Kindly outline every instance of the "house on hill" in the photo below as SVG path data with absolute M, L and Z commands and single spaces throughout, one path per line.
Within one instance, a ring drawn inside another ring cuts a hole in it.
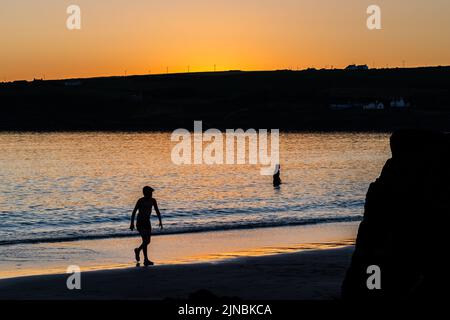
M 384 104 L 381 102 L 376 101 L 368 104 L 363 105 L 363 110 L 384 110 L 385 108 Z
M 401 97 L 399 98 L 393 99 L 390 104 L 391 108 L 406 108 L 410 107 L 410 103 L 405 102 L 405 100 Z
M 348 66 L 344 69 L 347 70 L 369 70 L 369 67 L 366 65 L 357 65 L 353 64 Z

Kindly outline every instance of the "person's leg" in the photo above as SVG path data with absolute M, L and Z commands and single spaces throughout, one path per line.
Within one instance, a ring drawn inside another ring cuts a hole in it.
M 150 243 L 151 239 L 150 232 L 149 232 L 145 234 L 145 239 L 143 236 L 143 241 L 142 248 L 144 256 L 145 261 L 149 261 L 148 256 L 148 246 Z
M 135 257 L 136 261 L 140 262 L 140 251 L 143 250 L 145 241 L 145 234 L 140 230 L 138 230 L 140 235 L 141 235 L 142 241 L 141 245 L 137 248 L 134 249 Z
M 145 243 L 146 243 L 146 239 L 145 235 L 141 234 L 142 241 L 141 245 L 137 248 L 139 251 L 139 252 L 144 249 Z

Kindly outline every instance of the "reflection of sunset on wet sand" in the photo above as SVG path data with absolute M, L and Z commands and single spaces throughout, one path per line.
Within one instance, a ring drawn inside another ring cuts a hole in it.
M 153 238 L 149 253 L 152 260 L 159 265 L 176 264 L 217 262 L 234 258 L 240 258 L 281 254 L 300 251 L 338 248 L 353 244 L 357 225 L 353 223 L 342 223 L 338 224 L 242 230 L 186 234 L 157 236 Z M 0 263 L 0 278 L 6 278 L 31 275 L 64 273 L 68 265 L 79 265 L 83 271 L 104 270 L 131 267 L 133 258 L 130 254 L 130 248 L 139 242 L 137 238 L 124 238 L 122 239 L 111 239 L 39 244 L 30 245 L 27 251 L 21 245 L 5 248 L 0 246 L 0 253 L 4 258 Z M 21 256 L 11 252 L 22 250 Z

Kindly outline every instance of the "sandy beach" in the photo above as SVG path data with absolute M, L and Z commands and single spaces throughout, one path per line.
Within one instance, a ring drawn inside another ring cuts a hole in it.
M 332 224 L 270 228 L 159 236 L 153 238 L 151 254 L 156 265 L 148 268 L 134 266 L 130 252 L 134 245 L 139 242 L 137 238 L 108 239 L 59 243 L 33 244 L 26 248 L 15 246 L 1 248 L 2 253 L 10 254 L 9 258 L 3 255 L 0 265 L 0 299 L 149 299 L 186 298 L 203 288 L 218 296 L 235 297 L 246 299 L 338 299 L 343 278 L 351 256 L 357 223 L 338 223 Z M 66 284 L 67 277 L 66 270 L 68 265 L 78 265 L 81 270 L 81 290 L 68 290 Z M 20 260 L 20 253 L 16 253 L 16 259 L 12 259 L 11 252 L 25 251 Z M 33 251 L 34 255 L 28 256 Z
M 115 270 L 94 271 L 82 273 L 82 290 L 68 290 L 66 286 L 67 274 L 13 278 L 0 281 L 0 299 L 163 299 L 167 298 L 180 299 L 186 298 L 200 290 L 207 290 L 219 297 L 238 297 L 244 299 L 272 299 L 329 300 L 339 299 L 341 284 L 354 247 L 347 247 L 338 249 L 318 250 L 248 258 L 240 258 L 224 262 L 158 266 L 147 268 L 131 268 Z

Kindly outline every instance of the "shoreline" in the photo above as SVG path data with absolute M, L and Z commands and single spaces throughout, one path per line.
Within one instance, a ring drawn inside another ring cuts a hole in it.
M 233 261 L 237 258 L 258 257 L 270 256 L 278 254 L 344 247 L 353 244 L 359 222 L 341 222 L 324 224 L 262 228 L 239 230 L 213 231 L 184 234 L 165 235 L 161 234 L 153 238 L 149 249 L 150 258 L 158 265 L 179 265 Z M 119 238 L 48 243 L 9 245 L 0 246 L 0 279 L 7 279 L 30 276 L 41 276 L 65 273 L 69 265 L 77 265 L 84 271 L 122 269 L 136 265 L 131 251 L 140 241 L 138 237 L 133 236 L 125 238 Z
M 274 225 L 275 226 L 267 225 L 246 225 L 227 228 L 208 229 L 190 230 L 181 230 L 169 231 L 165 230 L 162 234 L 159 229 L 155 228 L 152 232 L 152 238 L 155 237 L 171 235 L 181 235 L 216 232 L 240 231 L 244 232 L 248 230 L 265 229 L 291 227 L 298 227 L 319 225 L 324 224 L 347 223 L 359 223 L 362 221 L 362 217 L 356 216 L 358 217 L 344 218 L 317 219 L 298 223 Z M 0 246 L 23 245 L 62 243 L 84 241 L 106 240 L 111 239 L 123 239 L 140 238 L 139 234 L 135 232 L 133 235 L 129 234 L 93 235 L 80 237 L 54 238 L 23 239 L 0 241 Z

